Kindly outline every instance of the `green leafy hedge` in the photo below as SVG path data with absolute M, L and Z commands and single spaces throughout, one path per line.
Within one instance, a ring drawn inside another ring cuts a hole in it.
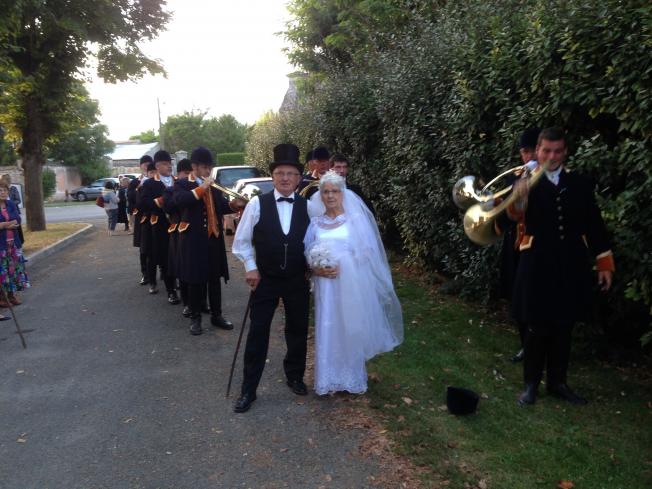
M 271 114 L 253 128 L 247 154 L 250 160 L 271 154 L 271 147 L 278 142 L 294 142 L 304 149 L 318 141 L 353 157 L 352 179 L 362 184 L 375 202 L 386 234 L 400 242 L 411 258 L 433 272 L 451 277 L 448 286 L 464 295 L 488 300 L 496 289 L 498 247 L 480 248 L 469 242 L 462 231 L 461 214 L 451 202 L 451 188 L 458 178 L 469 173 L 489 179 L 501 170 L 518 164 L 517 137 L 525 127 L 560 125 L 568 131 L 571 156 L 569 166 L 593 177 L 604 218 L 612 235 L 617 268 L 615 285 L 601 318 L 628 338 L 637 338 L 649 328 L 652 302 L 652 165 L 649 158 L 652 153 L 652 5 L 643 1 L 532 0 L 528 1 L 468 0 L 447 3 L 435 21 L 414 16 L 404 32 L 384 33 L 385 50 L 357 58 L 347 66 L 331 65 L 303 98 L 302 105 L 291 114 Z
M 241 152 L 236 152 L 232 153 L 217 153 L 217 161 L 219 166 L 238 165 L 243 165 L 245 161 L 245 153 Z

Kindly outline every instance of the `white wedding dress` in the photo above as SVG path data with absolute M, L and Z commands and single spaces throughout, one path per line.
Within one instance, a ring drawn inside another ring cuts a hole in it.
M 379 353 L 390 351 L 402 342 L 403 336 L 402 312 L 391 281 L 391 274 L 373 216 L 359 198 L 350 191 L 346 191 L 344 202 L 345 213 L 334 219 L 324 215 L 312 219 L 306 237 L 306 255 L 309 261 L 311 249 L 328 250 L 329 259 L 339 268 L 337 279 L 314 277 L 315 327 L 315 371 L 314 390 L 319 395 L 340 391 L 347 391 L 351 393 L 364 393 L 367 389 L 366 361 Z

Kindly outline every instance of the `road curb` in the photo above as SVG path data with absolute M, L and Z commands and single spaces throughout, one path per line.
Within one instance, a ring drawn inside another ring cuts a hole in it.
M 45 258 L 48 257 L 62 249 L 77 241 L 77 239 L 91 232 L 94 227 L 94 224 L 86 224 L 86 226 L 70 235 L 50 245 L 27 256 L 28 264 L 31 267 L 37 264 Z

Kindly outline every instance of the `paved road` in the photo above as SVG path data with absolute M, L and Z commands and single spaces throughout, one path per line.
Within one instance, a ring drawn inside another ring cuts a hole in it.
M 54 207 L 51 206 L 45 207 L 46 222 L 84 221 L 106 218 L 106 213 L 103 209 L 93 204 L 80 204 L 78 205 L 70 205 Z M 24 210 L 23 212 L 23 219 L 24 217 Z
M 232 412 L 232 401 L 223 397 L 237 333 L 211 329 L 200 337 L 189 336 L 180 306 L 168 306 L 164 295 L 150 296 L 137 283 L 136 250 L 130 246 L 130 235 L 107 237 L 99 230 L 31 270 L 32 288 L 23 294 L 24 304 L 16 309 L 23 328 L 27 331 L 28 350 L 22 350 L 11 321 L 0 322 L 0 485 L 1 489 L 56 488 L 296 488 L 369 488 L 369 475 L 379 475 L 378 461 L 363 459 L 357 454 L 361 433 L 341 430 L 329 422 L 336 409 L 334 401 L 311 395 L 303 399 L 292 394 L 284 384 L 282 371 L 283 339 L 280 317 L 275 319 L 268 363 L 259 391 L 259 397 L 249 413 L 237 415 Z M 239 265 L 232 263 L 233 280 L 224 289 L 224 315 L 238 323 L 247 296 Z M 242 369 L 240 360 L 235 381 L 237 387 Z

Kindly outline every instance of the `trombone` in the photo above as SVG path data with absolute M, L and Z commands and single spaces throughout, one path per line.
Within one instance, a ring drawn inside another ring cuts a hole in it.
M 213 180 L 210 185 L 223 193 L 233 199 L 239 199 L 249 203 L 250 199 L 249 198 L 239 193 L 232 189 L 219 184 L 215 180 L 217 173 L 217 168 L 213 168 L 211 172 L 211 176 L 210 176 Z
M 527 170 L 526 165 L 522 165 L 510 169 L 501 173 L 480 189 L 477 178 L 473 176 L 462 177 L 453 187 L 453 200 L 460 209 L 465 210 L 463 222 L 464 230 L 469 239 L 480 246 L 487 246 L 496 241 L 498 237 L 496 233 L 494 224 L 497 217 L 519 197 L 513 192 L 499 204 L 494 206 L 495 200 L 510 192 L 513 186 L 506 187 L 494 193 L 489 192 L 490 187 L 506 176 L 519 173 Z M 548 165 L 545 161 L 544 164 L 532 171 L 528 178 L 529 187 L 533 188 L 544 174 Z

